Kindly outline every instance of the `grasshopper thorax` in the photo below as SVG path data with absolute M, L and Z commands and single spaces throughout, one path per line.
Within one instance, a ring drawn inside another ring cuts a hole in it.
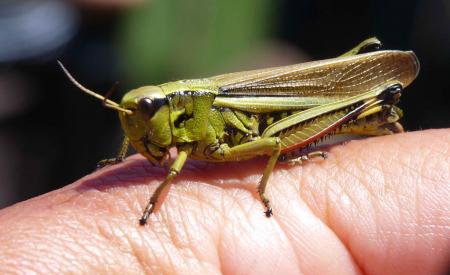
M 132 114 L 119 112 L 119 115 L 122 127 L 134 148 L 148 159 L 152 164 L 163 164 L 168 153 L 168 149 L 172 142 L 172 135 L 169 122 L 169 107 L 167 98 L 160 87 L 156 86 L 147 86 L 132 90 L 126 94 L 122 99 L 120 106 L 125 109 L 132 111 Z

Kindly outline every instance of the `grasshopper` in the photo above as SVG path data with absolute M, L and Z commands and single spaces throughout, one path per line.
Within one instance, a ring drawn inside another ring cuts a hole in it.
M 161 193 L 179 173 L 188 158 L 215 162 L 238 161 L 265 154 L 269 158 L 258 187 L 258 192 L 267 217 L 272 216 L 272 207 L 266 192 L 268 181 L 277 161 L 297 163 L 316 157 L 326 158 L 326 152 L 304 150 L 327 136 L 338 134 L 354 134 L 372 136 L 404 132 L 399 120 L 402 115 L 401 109 L 395 106 L 401 95 L 402 90 L 416 78 L 420 68 L 418 59 L 412 51 L 380 50 L 381 42 L 375 38 L 369 38 L 351 50 L 336 58 L 280 67 L 225 74 L 206 78 L 175 81 L 155 86 L 144 86 L 126 93 L 119 104 L 82 86 L 69 73 L 59 61 L 62 68 L 71 81 L 83 91 L 103 101 L 105 106 L 118 111 L 121 125 L 125 133 L 125 139 L 117 157 L 100 162 L 100 166 L 117 163 L 124 159 L 130 144 L 151 163 L 162 165 L 170 161 L 169 149 L 175 147 L 178 152 L 176 159 L 170 163 L 167 176 L 151 196 L 139 222 L 143 226 L 153 211 Z

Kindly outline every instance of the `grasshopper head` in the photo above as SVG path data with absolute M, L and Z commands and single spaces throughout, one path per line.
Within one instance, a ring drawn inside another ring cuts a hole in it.
M 143 87 L 130 91 L 124 96 L 120 105 L 113 101 L 81 85 L 68 71 L 60 61 L 57 62 L 71 82 L 85 93 L 102 101 L 104 106 L 118 111 L 122 127 L 134 148 L 148 159 L 153 164 L 158 164 L 163 165 L 166 157 L 169 156 L 168 149 L 172 141 L 172 135 L 169 121 L 169 107 L 167 98 L 161 88 L 156 86 L 149 86 Z
M 134 148 L 140 153 L 144 155 L 152 164 L 163 164 L 168 153 L 168 149 L 172 141 L 172 135 L 169 121 L 169 107 L 167 99 L 161 88 L 157 86 L 147 86 L 132 90 L 123 96 L 120 107 L 132 112 L 119 112 L 119 115 L 122 127 Z

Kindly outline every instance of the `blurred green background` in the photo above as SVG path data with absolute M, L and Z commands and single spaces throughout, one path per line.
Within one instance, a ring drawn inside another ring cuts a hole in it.
M 77 90 L 66 78 L 54 61 L 60 58 L 80 83 L 103 94 L 118 80 L 121 84 L 112 98 L 118 102 L 127 89 L 185 78 L 196 78 L 240 70 L 297 63 L 309 60 L 334 57 L 346 51 L 368 37 L 377 36 L 388 49 L 413 49 L 421 62 L 422 70 L 417 80 L 404 92 L 400 106 L 405 110 L 404 126 L 409 130 L 448 127 L 450 119 L 447 82 L 450 65 L 450 2 L 445 0 L 356 1 L 234 0 L 109 0 L 33 0 L 0 2 L 0 207 L 61 187 L 94 170 L 96 162 L 101 159 L 114 156 L 119 148 L 122 136 L 116 112 L 101 107 L 100 103 Z

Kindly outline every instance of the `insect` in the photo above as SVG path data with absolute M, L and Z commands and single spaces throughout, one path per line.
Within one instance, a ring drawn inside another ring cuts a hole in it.
M 217 162 L 238 161 L 266 154 L 269 158 L 258 187 L 258 192 L 267 217 L 272 216 L 272 207 L 266 192 L 269 177 L 277 162 L 299 163 L 317 157 L 325 158 L 327 153 L 320 151 L 311 151 L 307 154 L 304 149 L 327 136 L 339 134 L 353 134 L 373 136 L 404 132 L 399 120 L 403 112 L 396 106 L 403 89 L 415 79 L 419 71 L 419 62 L 413 51 L 380 50 L 381 42 L 375 38 L 369 38 L 339 57 L 330 59 L 280 67 L 225 74 L 207 78 L 175 81 L 155 86 L 145 86 L 132 90 L 124 95 L 120 105 L 84 87 L 75 80 L 58 60 L 60 65 L 71 81 L 83 91 L 103 101 L 105 106 L 118 111 L 121 125 L 125 133 L 125 138 L 117 158 L 100 161 L 99 166 L 117 163 L 123 160 L 130 144 L 153 164 L 163 165 L 170 160 L 169 148 L 176 147 L 178 154 L 175 160 L 170 163 L 167 176 L 151 196 L 140 220 L 143 226 L 153 211 L 161 193 L 180 172 L 187 158 Z

